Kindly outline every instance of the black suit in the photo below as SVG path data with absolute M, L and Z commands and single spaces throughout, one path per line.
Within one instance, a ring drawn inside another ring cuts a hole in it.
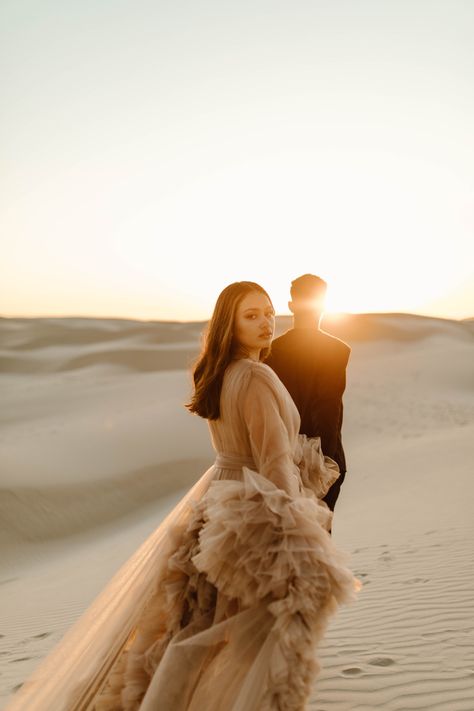
M 323 499 L 333 511 L 346 471 L 346 465 L 341 436 L 343 413 L 342 397 L 346 383 L 346 368 L 351 350 L 349 346 L 341 340 L 315 328 L 291 329 L 273 341 L 271 353 L 265 362 L 274 370 L 293 398 L 301 418 L 300 432 L 310 437 L 320 436 L 323 453 L 336 461 L 342 473 Z

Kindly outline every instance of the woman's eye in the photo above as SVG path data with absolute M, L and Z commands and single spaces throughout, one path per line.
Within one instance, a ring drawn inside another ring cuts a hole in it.
M 245 317 L 248 319 L 252 319 L 253 320 L 257 319 L 258 315 L 256 314 L 249 314 Z M 264 315 L 268 318 L 269 317 L 274 317 L 276 313 L 272 312 L 268 312 Z

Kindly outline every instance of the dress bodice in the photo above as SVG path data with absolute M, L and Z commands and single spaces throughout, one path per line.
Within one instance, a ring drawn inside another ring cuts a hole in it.
M 223 455 L 231 465 L 220 465 L 221 469 L 236 470 L 240 461 L 266 476 L 281 488 L 290 492 L 295 490 L 295 481 L 298 477 L 297 454 L 297 446 L 300 421 L 298 412 L 287 390 L 270 367 L 262 363 L 247 358 L 233 361 L 227 369 L 224 378 L 221 394 L 219 419 L 208 421 L 212 442 L 218 456 L 217 464 L 219 468 L 219 455 Z M 222 472 L 217 472 L 218 478 L 224 478 Z M 232 460 L 238 463 L 233 467 Z

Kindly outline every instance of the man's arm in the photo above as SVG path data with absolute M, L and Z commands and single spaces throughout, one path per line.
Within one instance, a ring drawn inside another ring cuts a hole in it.
M 341 432 L 343 417 L 343 407 L 342 398 L 346 385 L 346 370 L 351 350 L 345 343 L 336 357 L 331 357 L 330 369 L 320 385 L 320 400 L 319 404 L 321 439 L 323 453 L 339 462 L 342 453 Z

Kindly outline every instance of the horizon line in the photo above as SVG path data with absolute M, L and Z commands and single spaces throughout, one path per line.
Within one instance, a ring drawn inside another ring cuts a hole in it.
M 94 320 L 98 321 L 102 320 L 113 321 L 134 321 L 143 323 L 196 324 L 200 324 L 207 323 L 211 317 L 204 319 L 195 319 L 191 320 L 181 319 L 159 319 L 149 318 L 147 319 L 136 317 L 98 315 L 80 315 L 76 314 L 54 315 L 8 315 L 0 314 L 0 319 L 11 320 L 30 320 L 34 319 L 55 320 L 65 319 L 74 320 Z M 460 322 L 474 320 L 474 316 L 463 317 L 461 318 L 405 311 L 365 311 L 359 312 L 337 311 L 324 311 L 322 316 L 341 318 L 356 316 L 407 316 L 447 321 Z M 293 318 L 292 313 L 277 313 L 275 318 Z

